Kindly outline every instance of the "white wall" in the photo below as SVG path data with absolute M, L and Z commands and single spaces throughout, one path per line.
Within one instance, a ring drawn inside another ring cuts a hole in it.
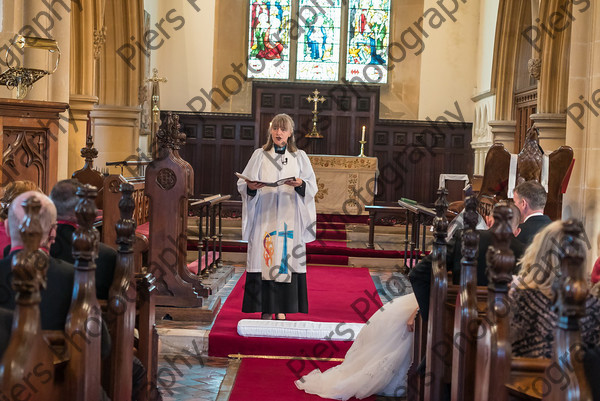
M 490 89 L 494 47 L 499 0 L 481 0 L 480 13 L 480 19 L 478 35 L 477 66 L 477 77 L 476 94 L 488 91 Z
M 147 0 L 144 7 L 151 15 L 151 28 L 159 35 L 149 43 L 158 48 L 151 51 L 151 62 L 152 68 L 158 68 L 159 76 L 168 78 L 168 82 L 161 84 L 161 110 L 189 111 L 186 103 L 193 97 L 200 94 L 201 88 L 209 92 L 212 86 L 212 76 L 214 33 L 215 0 L 177 0 Z M 162 32 L 155 25 L 164 19 L 161 27 L 166 32 Z
M 455 6 L 459 7 L 453 15 L 455 21 L 441 11 L 445 21 L 436 29 L 431 28 L 428 21 L 435 17 L 431 14 L 427 14 L 423 26 L 429 36 L 423 38 L 425 46 L 422 56 L 419 107 L 418 118 L 422 120 L 428 117 L 434 120 L 439 116 L 443 116 L 446 110 L 455 113 L 456 109 L 454 102 L 458 102 L 461 111 L 466 121 L 474 121 L 474 105 L 471 100 L 477 84 L 477 48 L 478 42 L 480 2 L 471 0 L 465 3 L 461 0 L 445 0 L 441 3 L 448 9 L 453 10 Z M 436 0 L 424 0 L 424 13 L 431 8 L 441 9 Z M 451 121 L 457 120 L 447 117 Z

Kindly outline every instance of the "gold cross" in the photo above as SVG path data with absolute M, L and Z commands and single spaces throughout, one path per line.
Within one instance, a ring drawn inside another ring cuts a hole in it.
M 314 112 L 317 112 L 317 108 L 318 102 L 319 102 L 323 103 L 326 99 L 325 98 L 321 96 L 321 97 L 318 96 L 320 92 L 316 89 L 315 90 L 313 93 L 314 95 L 313 97 L 309 96 L 307 97 L 307 101 L 310 102 L 314 102 Z
M 153 68 L 152 71 L 152 77 L 148 78 L 146 78 L 146 82 L 158 83 L 161 82 L 167 82 L 167 78 L 159 78 L 158 75 L 158 68 Z
M 161 82 L 167 83 L 167 78 L 159 78 L 158 75 L 158 70 L 157 68 L 153 68 L 153 76 L 149 78 L 146 79 L 146 82 L 153 82 L 153 84 Z

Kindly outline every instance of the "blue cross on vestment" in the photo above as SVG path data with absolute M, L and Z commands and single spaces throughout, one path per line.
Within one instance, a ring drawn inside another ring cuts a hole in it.
M 287 228 L 287 223 L 284 223 L 284 231 L 280 231 L 277 236 L 282 236 L 284 241 L 282 256 L 282 258 L 279 271 L 280 274 L 287 274 L 288 272 L 288 267 L 287 244 L 287 240 L 288 238 L 293 239 L 293 231 L 288 231 Z

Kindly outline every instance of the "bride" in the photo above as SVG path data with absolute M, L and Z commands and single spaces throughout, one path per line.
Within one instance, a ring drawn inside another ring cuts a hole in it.
M 383 306 L 372 316 L 359 333 L 345 357 L 343 363 L 324 372 L 316 369 L 294 382 L 296 386 L 305 392 L 325 398 L 344 400 L 354 397 L 361 399 L 374 394 L 397 397 L 406 395 L 406 375 L 411 362 L 413 341 L 414 321 L 417 311 L 417 301 L 412 293 L 392 300 Z

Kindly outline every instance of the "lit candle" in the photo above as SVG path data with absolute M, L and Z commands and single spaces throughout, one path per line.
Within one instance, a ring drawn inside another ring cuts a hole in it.
M 364 126 L 362 126 L 362 137 L 361 141 L 365 141 L 365 131 L 366 127 Z

